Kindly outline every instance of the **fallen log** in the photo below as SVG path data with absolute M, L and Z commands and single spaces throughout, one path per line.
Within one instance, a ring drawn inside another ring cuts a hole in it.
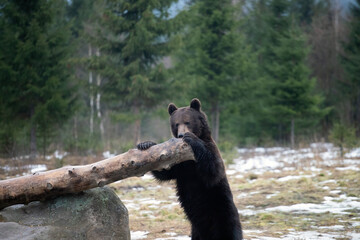
M 167 169 L 174 165 L 187 160 L 194 160 L 193 152 L 190 147 L 180 139 L 173 138 L 165 142 L 154 146 L 144 151 L 132 149 L 125 153 L 91 164 L 80 166 L 68 166 L 49 171 L 36 173 L 31 175 L 10 179 L 0 181 L 0 209 L 16 204 L 26 204 L 33 201 L 41 201 L 61 195 L 72 193 L 77 193 L 91 188 L 100 187 L 113 182 L 133 176 L 143 176 L 147 171 Z

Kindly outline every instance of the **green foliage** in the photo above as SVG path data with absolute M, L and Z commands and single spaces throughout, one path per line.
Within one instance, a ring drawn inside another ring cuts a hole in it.
M 110 80 L 106 89 L 117 101 L 120 100 L 124 103 L 138 107 L 151 107 L 156 105 L 156 102 L 167 96 L 166 91 L 168 87 L 165 76 L 165 68 L 158 62 L 169 52 L 168 43 L 168 39 L 172 31 L 170 22 L 167 18 L 167 9 L 170 5 L 172 1 L 167 0 L 163 1 L 109 1 L 104 10 L 103 17 L 101 20 L 101 33 L 95 40 L 109 62 L 99 71 Z
M 185 47 L 186 54 L 182 62 L 187 64 L 188 74 L 194 78 L 190 83 L 191 87 L 190 91 L 211 106 L 215 103 L 226 98 L 231 92 L 230 90 L 234 83 L 235 68 L 234 53 L 236 51 L 235 38 L 235 24 L 233 19 L 233 15 L 231 1 L 199 1 L 192 6 L 190 12 L 192 16 L 189 30 L 186 34 Z
M 315 86 L 315 79 L 310 77 L 310 70 L 306 64 L 308 49 L 306 45 L 306 39 L 299 28 L 294 21 L 290 9 L 290 2 L 285 0 L 271 0 L 267 1 L 262 1 L 256 6 L 259 12 L 267 5 L 269 6 L 262 16 L 256 15 L 264 28 L 259 32 L 252 33 L 252 37 L 262 38 L 264 42 L 263 46 L 255 45 L 253 49 L 258 49 L 260 60 L 261 74 L 264 79 L 265 90 L 263 98 L 266 99 L 264 106 L 261 110 L 263 115 L 267 116 L 263 121 L 267 129 L 262 130 L 271 133 L 274 138 L 281 141 L 285 140 L 290 135 L 290 123 L 308 119 L 311 115 L 312 123 L 316 123 L 330 110 L 319 108 L 322 101 L 321 96 L 314 94 Z
M 202 102 L 203 109 L 208 115 L 214 138 L 220 133 L 218 144 L 224 155 L 232 158 L 234 145 L 248 146 L 286 144 L 292 132 L 299 138 L 308 139 L 316 135 L 327 138 L 327 129 L 340 119 L 345 125 L 355 127 L 359 135 L 360 109 L 360 57 L 360 1 L 351 7 L 348 23 L 349 34 L 344 43 L 337 46 L 335 37 L 329 46 L 313 46 L 324 20 L 332 24 L 335 19 L 332 2 L 327 0 L 265 0 L 251 1 L 209 0 L 187 1 L 187 6 L 180 10 L 176 16 L 169 9 L 177 0 L 156 0 L 140 1 L 118 0 L 87 0 L 59 1 L 36 0 L 32 1 L 1 1 L 0 16 L 0 146 L 1 154 L 27 153 L 31 131 L 37 138 L 37 145 L 43 152 L 60 147 L 79 154 L 100 153 L 105 147 L 123 151 L 134 146 L 132 139 L 139 140 L 139 132 L 155 141 L 163 141 L 170 136 L 165 120 L 168 116 L 165 108 L 170 101 L 182 106 L 187 105 L 192 97 L 198 97 Z M 317 74 L 321 64 L 313 64 L 307 57 L 316 58 L 315 51 L 326 56 L 331 48 L 344 47 L 334 50 L 335 55 L 342 52 L 341 61 L 345 75 L 332 70 L 338 66 L 336 55 L 329 66 L 321 70 L 325 76 Z M 334 125 L 330 137 L 337 144 L 347 145 L 345 136 L 353 136 L 352 130 Z M 331 89 L 322 89 L 322 82 L 332 81 Z M 342 28 L 342 17 L 338 16 L 340 29 Z M 332 30 L 329 34 L 338 34 Z
M 219 149 L 221 152 L 222 157 L 227 165 L 235 163 L 233 161 L 237 156 L 238 158 L 239 154 L 237 151 L 236 146 L 233 142 L 226 140 L 222 141 L 218 144 Z
M 348 41 L 344 47 L 345 52 L 342 58 L 342 64 L 346 73 L 346 81 L 341 82 L 342 92 L 342 101 L 349 103 L 350 107 L 350 124 L 356 127 L 357 131 L 360 132 L 359 122 L 360 120 L 360 54 L 360 1 L 358 0 L 350 6 L 350 10 L 351 14 L 349 23 L 348 24 L 350 32 Z
M 357 142 L 356 137 L 356 129 L 342 124 L 336 123 L 331 130 L 330 133 L 329 137 L 332 142 L 340 148 L 341 157 L 343 157 L 344 151 L 344 147 L 351 148 L 355 146 Z
M 0 15 L 1 35 L 0 42 L 1 46 L 0 55 L 0 82 L 1 122 L 12 126 L 7 129 L 3 136 L 9 136 L 8 141 L 12 141 L 17 129 L 21 129 L 29 123 L 32 129 L 37 129 L 38 135 L 43 137 L 49 133 L 54 127 L 58 127 L 72 114 L 75 98 L 74 92 L 75 88 L 71 82 L 71 70 L 67 64 L 70 49 L 68 45 L 69 35 L 69 26 L 64 17 L 64 12 L 66 1 L 47 1 L 40 0 L 36 1 L 7 2 L 2 5 Z

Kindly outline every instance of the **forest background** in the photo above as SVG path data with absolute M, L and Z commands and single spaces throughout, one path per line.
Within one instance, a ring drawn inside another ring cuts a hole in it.
M 130 1 L 122 0 L 11 0 L 0 0 L 0 156 L 5 158 L 26 155 L 35 158 L 59 150 L 78 155 L 99 154 L 108 150 L 119 153 L 134 147 L 137 142 L 148 140 L 160 142 L 171 138 L 166 107 L 171 101 L 180 106 L 188 105 L 193 97 L 199 98 L 211 124 L 213 135 L 222 151 L 229 151 L 235 146 L 271 146 L 278 145 L 295 147 L 312 142 L 330 141 L 341 147 L 352 147 L 360 143 L 360 1 L 322 0 L 199 0 L 195 1 L 149 0 Z

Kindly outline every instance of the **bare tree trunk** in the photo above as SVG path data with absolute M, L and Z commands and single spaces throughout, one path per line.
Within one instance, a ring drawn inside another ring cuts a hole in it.
M 35 123 L 32 123 L 30 133 L 30 157 L 31 159 L 35 159 L 37 154 L 37 144 L 36 131 L 36 127 Z
M 75 142 L 75 154 L 78 154 L 78 130 L 77 123 L 78 125 L 77 120 L 77 115 L 75 115 L 74 118 L 73 134 L 73 135 Z
M 98 117 L 100 122 L 99 125 L 100 132 L 102 141 L 104 140 L 104 131 L 103 120 L 101 112 L 101 95 L 100 91 L 101 81 L 101 76 L 98 72 L 97 74 L 97 95 L 96 99 L 97 117 Z M 96 51 L 96 56 L 99 57 L 100 57 L 100 51 L 98 47 Z
M 139 143 L 141 136 L 141 119 L 139 113 L 140 115 L 140 107 L 136 104 L 135 103 L 134 109 L 134 113 L 136 117 L 136 119 L 134 125 L 134 143 L 135 145 Z
M 82 166 L 69 166 L 58 169 L 27 176 L 4 180 L 0 181 L 0 209 L 16 204 L 22 203 L 26 204 L 33 201 L 40 201 L 61 195 L 80 192 L 91 188 L 100 187 L 113 182 L 133 176 L 143 176 L 147 171 L 167 169 L 174 165 L 184 161 L 195 160 L 190 146 L 185 143 L 180 139 L 172 138 L 166 142 L 154 146 L 144 151 L 132 149 L 127 152 L 120 155 L 91 164 Z
M 292 118 L 291 121 L 291 148 L 294 149 L 295 145 L 295 135 L 294 131 L 295 127 L 294 118 Z
M 335 5 L 333 10 L 334 12 L 334 27 L 335 39 L 334 37 L 335 43 L 334 42 L 336 53 L 339 53 L 339 35 L 339 15 L 340 9 L 338 0 L 335 0 L 334 3 Z
M 89 81 L 90 97 L 89 95 L 90 101 L 90 131 L 91 135 L 93 134 L 94 116 L 94 104 L 93 87 L 93 79 L 92 72 L 90 69 L 89 74 Z M 90 59 L 92 55 L 92 49 L 91 44 L 88 44 L 88 55 Z
M 33 118 L 35 110 L 33 105 L 30 111 L 31 111 L 30 115 L 32 116 L 30 118 L 32 122 L 31 121 L 30 138 L 30 158 L 34 160 L 37 154 L 37 146 L 36 129 L 36 123 L 33 122 Z
M 357 93 L 357 99 L 356 103 L 354 107 L 356 112 L 355 122 L 353 124 L 354 128 L 355 126 L 356 132 L 356 136 L 360 137 L 360 125 L 359 127 L 360 119 L 360 90 L 358 90 Z
M 212 131 L 213 134 L 212 135 L 215 142 L 218 142 L 219 138 L 219 129 L 220 121 L 219 123 L 220 114 L 219 103 L 218 101 L 214 104 L 213 104 L 211 113 Z

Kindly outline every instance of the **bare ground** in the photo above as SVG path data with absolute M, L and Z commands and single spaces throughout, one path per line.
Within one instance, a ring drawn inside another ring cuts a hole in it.
M 267 150 L 263 153 L 261 149 L 260 154 L 255 151 L 240 151 L 235 154 L 230 154 L 231 158 L 227 165 L 227 173 L 233 194 L 234 200 L 239 211 L 245 239 L 262 239 L 266 240 L 285 239 L 336 239 L 341 240 L 360 239 L 360 157 L 355 157 L 345 160 L 335 159 L 331 154 L 332 149 L 316 151 L 309 155 L 308 150 L 293 152 L 281 149 L 276 153 Z M 178 203 L 173 183 L 159 183 L 148 174 L 143 177 L 129 178 L 109 185 L 116 190 L 120 198 L 129 210 L 130 226 L 132 234 L 132 239 L 169 239 L 178 240 L 189 239 L 190 225 Z M 101 157 L 72 157 L 68 156 L 60 160 L 56 159 L 36 161 L 36 164 L 45 164 L 49 170 L 64 165 L 82 165 L 101 160 Z M 18 160 L 10 162 L 6 159 L 0 159 L 0 180 L 13 176 L 21 174 L 24 170 Z M 250 168 L 248 163 L 255 163 L 259 162 Z M 240 156 L 239 160 L 235 159 Z

